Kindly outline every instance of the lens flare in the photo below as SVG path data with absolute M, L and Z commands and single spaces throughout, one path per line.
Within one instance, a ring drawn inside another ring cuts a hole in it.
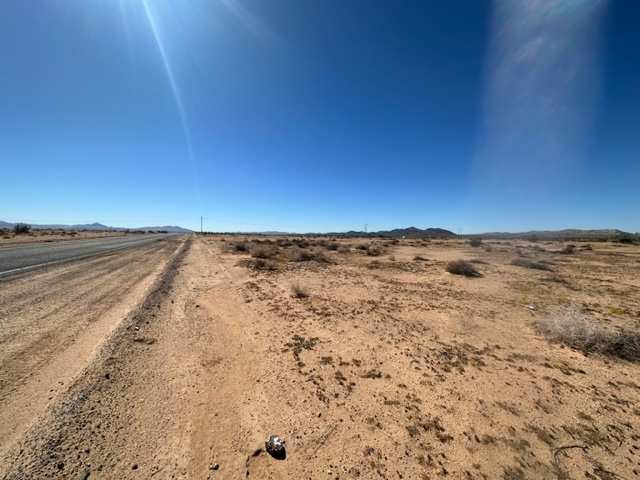
M 158 27 L 147 0 L 141 0 L 145 14 L 154 37 L 155 42 L 158 48 L 170 86 L 178 112 L 187 148 L 188 155 L 191 166 L 198 202 L 200 202 L 200 194 L 193 151 L 190 134 L 182 98 L 176 79 L 163 42 L 160 35 Z
M 583 162 L 589 150 L 589 135 L 599 101 L 600 83 L 599 53 L 601 48 L 600 31 L 606 0 L 494 0 L 492 36 L 486 67 L 486 81 L 483 110 L 483 121 L 474 174 L 475 179 L 491 189 L 500 186 L 512 192 L 525 192 L 533 188 L 552 187 Z

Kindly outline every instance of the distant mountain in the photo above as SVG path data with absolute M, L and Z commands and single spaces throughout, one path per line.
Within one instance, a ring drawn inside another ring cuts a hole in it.
M 155 226 L 151 227 L 144 227 L 132 229 L 129 230 L 152 231 L 165 231 L 173 233 L 192 233 L 195 231 L 177 226 Z
M 32 229 L 52 229 L 75 230 L 82 230 L 105 231 L 111 230 L 118 231 L 123 231 L 127 230 L 134 231 L 165 231 L 173 233 L 192 233 L 194 231 L 177 226 L 162 226 L 144 227 L 128 228 L 107 226 L 96 222 L 91 224 L 77 224 L 73 225 L 57 224 L 31 224 Z M 13 229 L 15 224 L 7 222 L 0 221 L 0 228 L 4 228 Z
M 433 228 L 421 229 L 413 226 L 407 228 L 388 230 L 373 232 L 351 231 L 344 233 L 333 233 L 330 235 L 366 236 L 404 237 L 453 237 L 457 236 L 453 232 L 439 228 Z
M 547 240 L 570 239 L 594 239 L 613 238 L 631 235 L 627 232 L 615 229 L 595 229 L 591 230 L 571 229 L 553 231 L 530 231 L 517 233 L 501 232 L 492 232 L 480 234 L 474 236 L 489 238 L 512 239 L 532 239 Z

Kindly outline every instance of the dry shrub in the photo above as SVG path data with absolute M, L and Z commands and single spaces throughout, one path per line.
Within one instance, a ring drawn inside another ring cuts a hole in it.
M 335 261 L 333 257 L 329 254 L 323 251 L 317 251 L 319 252 L 315 252 L 314 259 L 318 262 L 331 264 L 335 263 Z
M 309 290 L 297 282 L 295 282 L 291 284 L 291 289 L 292 293 L 295 298 L 305 298 L 309 297 Z
M 626 360 L 636 362 L 640 362 L 640 332 L 631 331 L 622 329 L 615 331 L 609 329 L 600 324 L 594 319 L 574 309 L 558 309 L 534 323 L 534 329 L 552 342 L 560 343 L 581 351 L 586 354 L 595 353 L 616 357 Z
M 428 261 L 428 259 L 420 255 L 415 255 L 413 258 L 414 261 Z
M 273 257 L 277 252 L 277 248 L 271 245 L 263 244 L 259 244 L 255 245 L 252 245 L 250 249 L 250 253 L 252 257 L 260 259 L 268 259 Z
M 260 270 L 275 270 L 276 268 L 276 264 L 274 261 L 262 258 L 256 258 L 252 261 L 252 265 L 255 269 Z
M 369 256 L 379 256 L 383 253 L 381 249 L 375 246 L 370 246 L 366 251 L 366 255 Z
M 294 245 L 288 252 L 288 257 L 289 261 L 295 262 L 308 261 L 314 259 L 314 254 L 311 252 L 300 248 Z
M 245 241 L 236 241 L 232 246 L 233 251 L 240 252 L 248 252 L 248 247 Z
M 469 277 L 478 277 L 482 276 L 469 261 L 461 260 L 452 261 L 447 265 L 446 270 L 450 273 L 458 275 L 463 275 Z
M 569 244 L 565 246 L 564 247 L 560 252 L 562 254 L 573 254 L 575 250 L 575 245 L 571 244 Z
M 551 269 L 548 264 L 542 261 L 537 262 L 523 259 L 524 258 L 517 258 L 511 261 L 511 265 L 519 266 L 531 269 L 543 270 L 547 271 Z

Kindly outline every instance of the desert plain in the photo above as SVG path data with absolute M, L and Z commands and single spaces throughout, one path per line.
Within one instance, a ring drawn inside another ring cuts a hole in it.
M 172 237 L 164 244 L 91 259 L 0 280 L 0 477 L 7 480 L 47 478 L 100 479 L 439 479 L 631 479 L 640 476 L 640 364 L 633 354 L 640 329 L 640 246 L 608 242 L 572 242 L 509 240 L 485 240 L 475 248 L 466 239 L 305 237 L 301 236 L 184 235 Z M 596 351 L 546 337 L 541 326 L 558 324 L 567 330 L 580 321 L 630 343 Z M 265 450 L 264 440 L 273 433 L 285 440 L 286 458 L 274 459 Z M 479 272 L 472 277 L 448 272 L 450 262 L 463 259 Z

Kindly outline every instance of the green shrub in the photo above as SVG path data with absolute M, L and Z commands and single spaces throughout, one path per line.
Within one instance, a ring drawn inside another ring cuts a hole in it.
M 17 235 L 26 234 L 30 232 L 31 226 L 27 224 L 23 223 L 16 223 L 13 228 L 15 234 Z
M 482 244 L 483 243 L 481 238 L 474 238 L 470 239 L 469 243 L 471 247 L 480 247 Z

